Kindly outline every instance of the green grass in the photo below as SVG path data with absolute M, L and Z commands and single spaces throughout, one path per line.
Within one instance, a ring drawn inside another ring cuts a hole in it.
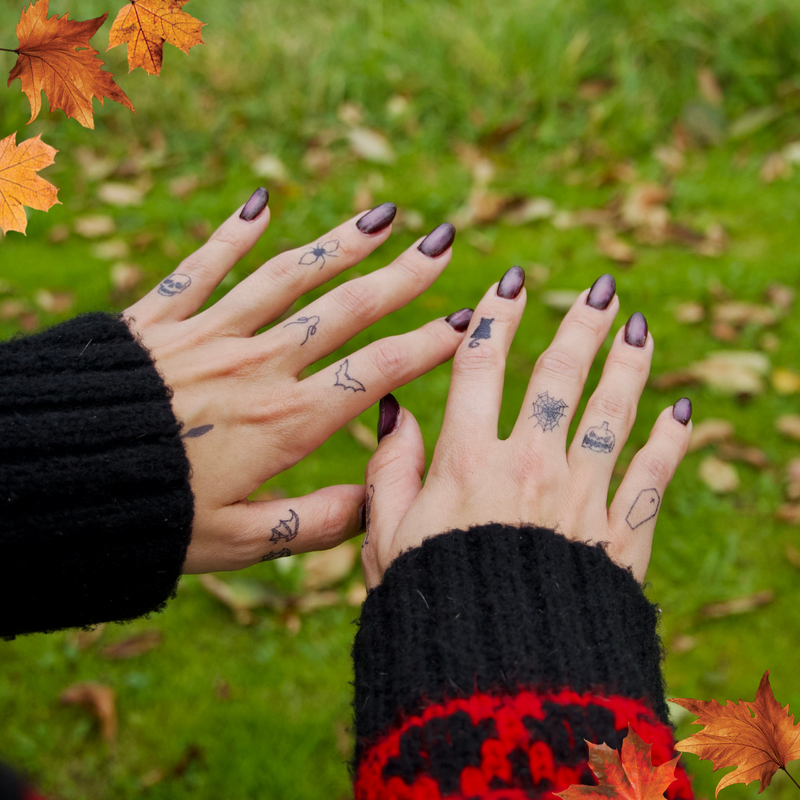
M 0 94 L 0 136 L 38 134 L 61 151 L 48 177 L 59 186 L 62 206 L 30 216 L 27 238 L 12 233 L 0 243 L 0 276 L 7 296 L 28 303 L 41 327 L 86 309 L 120 309 L 136 298 L 112 293 L 108 262 L 92 257 L 93 244 L 74 234 L 54 245 L 48 232 L 88 213 L 110 213 L 149 287 L 200 244 L 202 228 L 217 225 L 262 181 L 251 172 L 256 156 L 270 151 L 285 162 L 291 180 L 272 189 L 273 228 L 236 270 L 229 286 L 278 251 L 313 239 L 351 213 L 356 190 L 368 182 L 375 197 L 421 212 L 426 230 L 451 217 L 469 194 L 473 178 L 456 154 L 458 141 L 481 146 L 497 168 L 493 191 L 552 198 L 561 210 L 603 206 L 627 187 L 598 180 L 611 164 L 630 163 L 643 179 L 666 179 L 653 153 L 681 122 L 712 145 L 693 149 L 672 185 L 674 218 L 698 226 L 720 221 L 731 243 L 720 259 L 708 259 L 676 246 L 640 247 L 632 268 L 620 270 L 598 254 L 591 229 L 559 230 L 546 221 L 518 228 L 496 223 L 460 233 L 451 267 L 425 296 L 356 338 L 353 347 L 471 304 L 513 263 L 542 264 L 550 270 L 543 289 L 582 289 L 608 268 L 617 276 L 623 320 L 636 309 L 645 312 L 656 342 L 654 375 L 681 367 L 717 349 L 758 349 L 762 330 L 748 327 L 733 346 L 712 339 L 707 322 L 691 327 L 675 322 L 674 306 L 689 299 L 711 304 L 714 285 L 722 284 L 736 299 L 760 301 L 769 283 L 800 286 L 798 175 L 765 186 L 757 174 L 767 154 L 800 137 L 800 10 L 795 2 L 574 0 L 493 3 L 324 0 L 193 1 L 187 10 L 206 22 L 206 44 L 186 56 L 167 46 L 162 78 L 126 73 L 124 48 L 102 55 L 138 109 L 135 116 L 112 103 L 97 108 L 95 132 L 47 112 L 27 128 L 28 105 L 15 84 Z M 355 610 L 343 604 L 306 615 L 296 637 L 272 611 L 257 610 L 255 626 L 242 627 L 190 577 L 165 613 L 124 628 L 108 628 L 98 644 L 79 652 L 70 633 L 0 643 L 0 755 L 31 773 L 45 792 L 59 798 L 347 798 L 350 655 Z M 773 519 L 783 495 L 783 466 L 800 448 L 775 433 L 774 417 L 797 411 L 797 397 L 768 393 L 746 402 L 697 389 L 690 390 L 697 420 L 718 416 L 734 422 L 739 440 L 763 448 L 774 466 L 766 473 L 740 465 L 741 491 L 718 499 L 696 477 L 703 452 L 689 455 L 665 496 L 648 578 L 663 609 L 664 641 L 692 634 L 698 646 L 665 661 L 669 692 L 676 697 L 750 699 L 767 667 L 780 702 L 800 703 L 793 667 L 800 635 L 798 574 L 783 555 L 786 543 L 800 544 L 798 531 Z M 105 207 L 75 159 L 80 147 L 119 161 L 157 148 L 164 141 L 160 165 L 139 171 L 154 182 L 141 207 Z M 560 319 L 534 288 L 509 361 L 501 433 L 509 432 L 535 359 L 551 338 Z M 368 454 L 343 432 L 272 484 L 293 496 L 333 482 L 360 481 Z M 121 732 L 111 751 L 82 711 L 58 706 L 61 689 L 78 680 L 101 680 L 117 690 Z M 350 153 L 336 112 L 344 101 L 360 105 L 365 125 L 385 131 L 399 157 L 393 166 L 365 164 Z M 397 393 L 420 421 L 430 452 L 440 424 L 450 368 L 444 366 Z M 101 645 L 154 627 L 165 634 L 162 646 L 131 661 L 111 662 L 98 655 Z M 704 605 L 771 587 L 775 602 L 743 616 L 704 621 L 698 612 Z M 649 388 L 622 461 L 643 444 L 655 415 L 679 395 Z M 774 327 L 781 345 L 769 355 L 773 367 L 799 368 L 800 331 L 791 315 Z M 298 587 L 299 564 L 254 566 L 247 577 L 289 589 Z M 699 102 L 695 75 L 699 67 L 711 67 L 725 91 L 721 110 Z M 76 305 L 65 315 L 38 310 L 33 297 L 39 288 L 74 292 Z M 144 790 L 141 779 L 155 768 L 169 771 L 193 745 L 204 754 L 183 773 Z M 413 242 L 417 233 L 398 232 L 358 270 L 376 269 Z M 101 0 L 52 0 L 51 11 L 86 18 L 109 9 Z M 313 175 L 303 164 L 309 146 L 327 141 L 334 159 L 326 175 Z M 3 46 L 15 46 L 13 31 L 22 3 L 0 0 Z M 718 776 L 689 756 L 699 797 L 712 795 Z M 170 179 L 197 174 L 200 187 L 181 201 L 169 194 Z M 737 138 L 743 116 L 767 107 L 771 121 Z M 581 99 L 580 86 L 591 79 L 611 86 L 599 99 Z M 778 776 L 767 794 L 788 798 L 796 789 Z M 757 794 L 753 785 L 725 790 L 731 800 Z M 409 104 L 398 117 L 388 101 L 400 94 Z M 17 321 L 0 321 L 0 337 L 16 333 Z M 497 129 L 514 123 L 516 132 L 498 144 Z M 30 592 L 48 593 L 31 575 Z M 103 51 L 108 24 L 95 43 Z M 375 425 L 374 408 L 362 421 Z

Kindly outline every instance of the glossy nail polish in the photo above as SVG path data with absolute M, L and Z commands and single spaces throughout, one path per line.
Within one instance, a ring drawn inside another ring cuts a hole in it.
M 396 427 L 400 411 L 400 406 L 395 398 L 392 394 L 388 394 L 381 399 L 379 406 L 379 417 L 377 429 L 377 434 L 379 442 L 387 435 L 393 432 Z
M 592 286 L 586 300 L 586 304 L 598 310 L 605 310 L 608 306 L 613 298 L 616 290 L 615 278 L 609 274 L 604 274 L 595 281 Z
M 455 238 L 456 230 L 452 224 L 448 223 L 444 223 L 435 228 L 420 244 L 418 248 L 420 252 L 429 257 L 434 258 L 439 256 L 447 250 L 452 244 Z
M 520 266 L 514 266 L 505 273 L 498 286 L 497 291 L 498 296 L 505 299 L 515 299 L 520 293 L 523 287 L 525 280 L 525 272 Z
M 269 191 L 263 187 L 259 187 L 252 195 L 243 208 L 240 214 L 240 219 L 247 221 L 252 221 L 259 217 L 266 207 L 269 200 Z
M 372 209 L 359 219 L 356 224 L 361 232 L 367 234 L 373 234 L 378 233 L 390 225 L 396 216 L 397 208 L 395 204 L 387 202 Z
M 648 328 L 646 320 L 642 313 L 636 312 L 630 317 L 625 326 L 624 337 L 626 343 L 636 347 L 644 347 L 647 340 Z
M 449 315 L 445 320 L 456 332 L 463 332 L 467 329 L 474 312 L 472 308 L 464 308 Z
M 366 502 L 362 503 L 358 510 L 358 522 L 359 526 L 358 531 L 362 532 L 366 530 Z
M 692 403 L 688 398 L 684 397 L 676 402 L 673 407 L 673 419 L 674 419 L 684 425 L 687 425 L 691 418 L 692 412 Z

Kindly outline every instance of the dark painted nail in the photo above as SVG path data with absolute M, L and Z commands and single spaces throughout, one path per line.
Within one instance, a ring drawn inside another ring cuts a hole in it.
M 420 244 L 418 248 L 420 252 L 429 257 L 433 258 L 437 257 L 446 251 L 452 244 L 455 238 L 456 230 L 452 224 L 448 223 L 444 223 L 435 228 Z
M 358 522 L 359 526 L 358 531 L 362 532 L 366 530 L 366 502 L 361 504 L 358 510 Z
M 395 398 L 392 394 L 388 394 L 381 399 L 379 406 L 379 417 L 377 429 L 377 434 L 379 442 L 387 435 L 393 432 L 396 427 L 400 410 L 400 406 Z
M 472 308 L 464 308 L 449 315 L 445 320 L 456 332 L 464 332 L 467 328 L 474 312 Z
M 636 312 L 628 320 L 625 327 L 624 338 L 627 344 L 637 347 L 644 347 L 647 340 L 648 328 L 646 320 L 642 313 Z
M 505 299 L 515 299 L 520 293 L 523 287 L 525 280 L 525 272 L 520 266 L 514 266 L 505 273 L 498 286 L 497 291 L 498 296 Z
M 684 397 L 676 402 L 673 407 L 673 418 L 677 421 L 684 425 L 687 425 L 691 418 L 692 412 L 692 403 L 688 398 Z
M 240 219 L 247 221 L 252 221 L 259 217 L 266 207 L 269 200 L 269 192 L 266 188 L 262 187 L 254 192 L 240 213 Z
M 397 212 L 397 206 L 392 203 L 388 202 L 380 205 L 369 211 L 356 222 L 357 227 L 365 234 L 374 234 L 383 230 L 391 224 L 395 217 Z
M 608 306 L 613 298 L 616 290 L 615 278 L 609 274 L 604 274 L 597 279 L 592 286 L 586 300 L 586 304 L 598 310 L 605 310 Z

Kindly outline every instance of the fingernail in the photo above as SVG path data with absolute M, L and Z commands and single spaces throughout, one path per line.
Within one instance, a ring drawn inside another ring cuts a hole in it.
M 647 340 L 648 328 L 646 320 L 642 313 L 636 312 L 630 317 L 625 326 L 624 339 L 627 344 L 637 347 L 644 347 Z
M 397 206 L 391 202 L 386 202 L 372 209 L 359 219 L 356 224 L 361 232 L 367 234 L 374 234 L 383 230 L 391 224 L 395 217 L 397 212 Z
M 366 502 L 361 504 L 358 510 L 358 522 L 359 526 L 358 531 L 362 532 L 366 530 Z
M 381 399 L 379 406 L 379 417 L 377 429 L 377 434 L 379 442 L 387 435 L 393 432 L 396 427 L 400 410 L 400 406 L 395 398 L 392 394 L 388 394 Z
M 269 200 L 269 191 L 263 187 L 259 187 L 252 195 L 240 213 L 240 219 L 247 221 L 252 221 L 259 217 L 266 207 Z
M 456 230 L 452 224 L 448 223 L 443 223 L 433 230 L 420 244 L 418 248 L 420 252 L 429 257 L 433 258 L 437 257 L 447 250 L 452 244 L 455 238 Z
M 586 300 L 586 304 L 598 310 L 604 310 L 607 308 L 614 296 L 616 288 L 615 280 L 613 276 L 609 274 L 604 274 L 597 279 L 592 286 Z
M 474 312 L 472 308 L 464 308 L 449 315 L 445 320 L 456 332 L 464 332 L 467 328 Z
M 687 425 L 691 418 L 692 412 L 692 404 L 689 398 L 683 397 L 676 402 L 673 407 L 673 419 L 674 419 L 684 425 Z
M 498 296 L 505 299 L 515 299 L 520 293 L 523 287 L 525 279 L 525 272 L 520 266 L 514 266 L 505 273 L 498 286 L 497 291 Z

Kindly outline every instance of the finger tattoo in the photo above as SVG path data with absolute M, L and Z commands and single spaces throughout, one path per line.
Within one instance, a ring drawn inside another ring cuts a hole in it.
M 336 239 L 325 242 L 322 242 L 312 247 L 303 254 L 299 262 L 300 265 L 314 265 L 321 259 L 322 263 L 318 269 L 322 269 L 325 265 L 327 258 L 338 258 L 337 252 L 340 246 L 340 240 Z
M 366 391 L 364 384 L 350 376 L 348 372 L 349 368 L 349 359 L 346 359 L 339 367 L 335 375 L 336 379 L 334 386 L 341 386 L 345 391 L 349 389 L 354 391 L 354 393 L 361 391 Z
M 214 427 L 213 423 L 192 428 L 178 438 L 185 439 L 189 438 L 191 439 L 200 437 L 211 431 Z
M 179 294 L 186 290 L 191 285 L 192 281 L 190 276 L 178 273 L 174 273 L 162 281 L 158 288 L 158 294 L 169 297 Z
M 293 509 L 290 509 L 290 517 L 285 520 L 280 518 L 277 525 L 271 529 L 270 541 L 276 543 L 283 541 L 289 542 L 297 536 L 299 531 L 299 518 L 297 514 Z
M 362 550 L 369 543 L 370 527 L 372 502 L 375 494 L 375 487 L 371 483 L 366 493 L 365 508 L 365 529 L 366 533 L 362 543 Z
M 303 316 L 292 322 L 286 323 L 283 327 L 287 327 L 291 325 L 308 325 L 305 338 L 301 344 L 301 346 L 305 344 L 311 336 L 315 335 L 317 331 L 317 326 L 320 321 L 320 317 L 315 315 L 314 316 L 308 317 Z
M 582 447 L 600 453 L 610 453 L 614 450 L 615 444 L 615 434 L 610 430 L 608 421 L 604 421 L 601 426 L 596 426 L 588 429 L 582 441 Z
M 661 499 L 659 492 L 654 488 L 650 488 L 640 491 L 633 503 L 626 517 L 626 522 L 631 529 L 634 530 L 655 517 L 659 510 Z
M 480 345 L 480 340 L 489 339 L 491 338 L 491 325 L 494 321 L 494 318 L 481 318 L 479 325 L 470 337 L 473 341 L 470 342 L 469 347 L 474 348 Z
M 553 430 L 560 425 L 561 419 L 565 417 L 564 410 L 569 407 L 563 400 L 550 397 L 548 392 L 538 394 L 536 401 L 533 402 L 533 413 L 530 418 L 536 417 L 536 426 L 541 425 L 544 432 Z
M 291 555 L 291 551 L 287 548 L 282 549 L 277 551 L 271 551 L 265 555 L 260 559 L 260 562 L 265 562 L 274 560 L 280 558 L 286 557 Z

